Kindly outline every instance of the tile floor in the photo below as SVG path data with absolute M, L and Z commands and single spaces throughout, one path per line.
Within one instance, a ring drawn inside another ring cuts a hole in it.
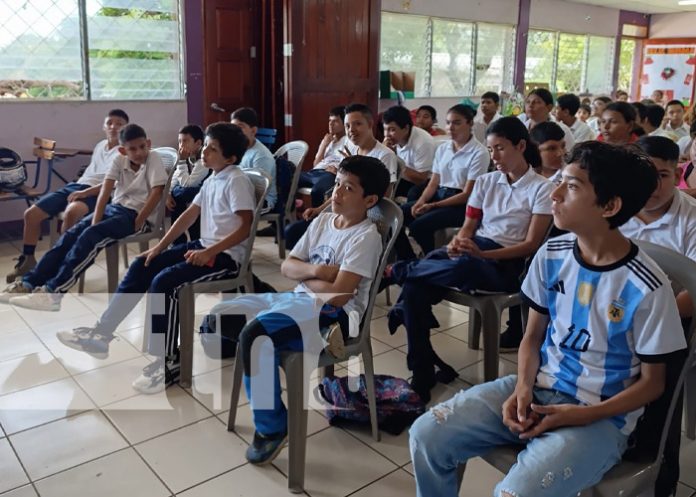
M 100 361 L 63 347 L 55 338 L 55 331 L 93 323 L 105 303 L 106 275 L 104 258 L 100 257 L 87 273 L 86 295 L 69 294 L 60 313 L 29 312 L 0 303 L 0 497 L 29 497 L 100 496 L 157 497 L 162 496 L 211 497 L 224 496 L 255 497 L 287 495 L 287 448 L 272 465 L 260 468 L 245 463 L 244 453 L 253 433 L 246 397 L 239 399 L 236 433 L 226 432 L 232 362 L 209 360 L 196 343 L 193 389 L 170 388 L 164 396 L 144 397 L 132 390 L 130 382 L 148 361 L 140 351 L 143 321 L 140 308 L 122 323 L 108 360 Z M 320 410 L 309 413 L 306 472 L 306 496 L 402 497 L 415 495 L 407 432 L 397 437 L 383 434 L 381 442 L 374 442 L 367 430 L 331 428 Z M 437 385 L 433 401 L 440 401 L 482 379 L 482 354 L 468 349 L 466 342 L 467 310 L 442 304 L 436 310 L 442 326 L 432 339 L 443 358 L 458 369 L 461 377 L 449 385 Z M 404 332 L 389 336 L 386 326 L 386 304 L 381 294 L 373 316 L 372 330 L 376 370 L 380 373 L 407 376 Z M 277 248 L 269 238 L 257 239 L 254 257 L 256 274 L 280 290 L 291 289 L 293 283 L 280 275 Z M 469 464 L 461 496 L 488 497 L 501 474 L 479 459 Z M 678 497 L 696 497 L 696 443 L 683 439 L 681 480 Z M 0 277 L 9 271 L 18 246 L 17 241 L 0 241 Z M 199 296 L 196 313 L 202 314 L 216 302 L 217 296 Z M 516 355 L 506 353 L 501 359 L 502 372 L 515 372 Z M 361 366 L 357 364 L 348 367 L 353 372 Z

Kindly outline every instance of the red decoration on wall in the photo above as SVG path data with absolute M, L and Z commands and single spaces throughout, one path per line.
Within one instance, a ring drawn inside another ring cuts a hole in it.
M 668 80 L 671 78 L 676 74 L 676 70 L 670 67 L 667 67 L 663 69 L 661 73 L 660 72 L 661 76 L 664 80 Z
M 648 56 L 644 61 L 644 65 L 649 65 L 653 63 L 655 61 L 650 57 Z
M 687 64 L 692 65 L 696 65 L 696 56 L 691 56 L 686 62 Z

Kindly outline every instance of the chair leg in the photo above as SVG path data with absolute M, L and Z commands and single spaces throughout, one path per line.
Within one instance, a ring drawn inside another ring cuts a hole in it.
M 468 333 L 468 345 L 470 349 L 475 350 L 480 350 L 481 317 L 479 312 L 475 307 L 470 307 L 469 310 Z
M 691 440 L 696 440 L 696 365 L 692 365 L 692 367 L 688 370 L 685 383 L 685 401 L 686 433 L 687 438 Z
M 85 280 L 85 272 L 83 271 L 78 280 L 78 295 L 82 295 L 84 294 Z
M 492 381 L 498 378 L 499 372 L 499 367 L 498 363 L 499 359 L 500 329 L 500 316 L 501 310 L 491 303 L 485 305 L 482 311 L 482 329 L 484 344 L 484 381 Z
M 179 291 L 180 347 L 180 385 L 185 388 L 190 387 L 192 382 L 193 340 L 193 334 L 195 303 L 195 298 L 192 285 L 188 284 L 182 287 Z
M 465 473 L 466 467 L 466 463 L 460 463 L 457 468 L 457 475 L 458 489 L 461 489 L 461 485 L 462 485 Z
M 237 346 L 233 371 L 232 389 L 231 393 L 230 406 L 227 428 L 228 431 L 234 431 L 237 411 L 242 384 L 243 376 L 243 364 L 241 356 L 241 352 L 239 344 Z
M 307 425 L 307 412 L 305 408 L 306 404 L 304 399 L 305 385 L 310 378 L 304 378 L 303 362 L 303 352 L 291 355 L 284 365 L 286 371 L 288 404 L 288 447 L 289 455 L 288 488 L 292 493 L 302 493 L 304 489 Z
M 390 293 L 390 286 L 387 286 L 385 289 L 385 294 L 386 304 L 387 306 L 391 306 L 392 305 Z
M 286 253 L 285 241 L 284 234 L 284 220 L 279 218 L 276 224 L 276 234 L 280 259 L 285 259 Z
M 111 296 L 115 293 L 118 286 L 119 277 L 118 258 L 118 244 L 114 244 L 105 248 L 107 271 L 107 291 Z
M 129 265 L 128 259 L 127 244 L 123 243 L 125 244 L 121 244 L 121 249 L 124 266 L 124 269 L 128 269 Z
M 368 404 L 370 413 L 370 419 L 373 439 L 378 442 L 380 441 L 380 434 L 378 424 L 375 387 L 374 376 L 374 370 L 373 357 L 370 343 L 368 340 L 366 350 L 363 351 L 362 355 L 365 373 L 365 381 L 368 400 Z

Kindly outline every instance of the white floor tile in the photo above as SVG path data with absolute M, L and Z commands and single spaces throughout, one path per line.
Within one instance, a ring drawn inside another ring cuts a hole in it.
M 473 385 L 479 384 L 484 382 L 484 364 L 482 360 L 459 371 L 459 379 Z M 512 374 L 517 374 L 517 365 L 514 363 L 501 358 L 499 361 L 499 377 L 506 376 Z
M 135 358 L 76 375 L 74 379 L 80 384 L 97 406 L 104 406 L 139 394 L 132 386 L 132 381 L 142 373 L 142 369 L 151 362 L 141 355 Z
M 17 332 L 0 334 L 0 362 L 10 359 L 21 357 L 31 354 L 45 351 L 47 350 L 35 334 L 30 331 L 19 331 Z
M 10 334 L 20 332 L 26 332 L 30 331 L 30 327 L 26 323 L 16 311 L 14 307 L 4 304 L 0 304 L 0 321 L 3 325 L 0 331 L 0 338 L 5 334 Z
M 375 374 L 384 374 L 406 379 L 411 376 L 411 372 L 407 369 L 406 354 L 398 350 L 394 349 L 390 351 L 373 357 Z M 363 373 L 362 358 L 358 361 L 355 357 L 348 364 L 348 370 L 355 374 Z
M 233 497 L 271 497 L 296 495 L 289 492 L 286 477 L 273 466 L 259 467 L 247 464 L 207 482 L 177 495 L 181 497 L 219 497 L 225 495 L 231 495 L 229 490 L 234 489 Z
M 443 303 L 433 306 L 433 313 L 441 326 L 437 330 L 444 330 L 468 322 L 468 312 L 456 309 Z
M 238 406 L 238 409 L 235 424 L 235 432 L 245 441 L 250 444 L 253 440 L 254 430 L 250 405 Z M 308 410 L 307 433 L 310 436 L 329 427 L 328 420 L 323 416 L 314 410 Z M 219 415 L 220 420 L 224 422 L 226 427 L 228 419 L 228 412 Z
M 493 495 L 493 490 L 499 481 L 504 478 L 504 474 L 500 472 L 480 458 L 473 458 L 468 462 L 459 494 L 460 497 L 488 497 Z
M 2 497 L 37 497 L 37 494 L 32 485 L 27 485 L 16 489 L 2 494 Z
M 2 362 L 0 362 L 0 395 L 22 390 L 67 377 L 68 373 L 62 366 L 56 358 L 48 352 L 41 352 L 28 355 L 23 357 Z
M 63 321 L 82 316 L 86 314 L 91 314 L 90 310 L 72 294 L 64 294 L 61 305 L 61 310 L 56 312 L 48 311 L 40 311 L 12 306 L 16 311 L 27 323 L 34 331 L 35 329 L 57 321 Z
M 36 486 L 42 497 L 71 497 L 80 495 L 89 496 L 112 497 L 162 497 L 171 495 L 169 491 L 143 461 L 133 449 L 126 449 L 68 470 L 37 482 Z
M 483 358 L 483 351 L 471 350 L 467 344 L 457 339 L 443 333 L 439 333 L 431 336 L 431 343 L 434 350 L 440 358 L 456 370 L 472 365 Z
M 407 338 L 405 330 L 401 325 L 393 335 L 388 331 L 388 319 L 386 316 L 377 319 L 373 319 L 371 323 L 371 337 L 376 339 L 394 348 L 403 346 L 407 344 Z
M 401 469 L 400 469 L 383 478 L 355 493 L 350 497 L 401 497 L 415 495 L 416 490 L 415 481 L 412 475 Z
M 677 488 L 676 496 L 674 497 L 693 497 L 696 493 L 696 489 L 687 486 L 681 483 L 678 483 Z
M 30 477 L 34 480 L 50 475 L 123 448 L 127 445 L 125 441 L 100 412 L 91 411 L 86 413 L 57 421 L 26 431 L 17 434 L 10 437 Z
M 0 479 L 0 493 L 23 485 L 30 482 L 7 439 L 0 440 L 0 475 L 3 475 Z
M 233 370 L 234 366 L 232 365 L 193 377 L 193 383 L 192 388 L 188 390 L 191 395 L 204 405 L 208 409 L 217 414 L 230 409 L 230 401 L 232 386 Z M 248 402 L 244 388 L 242 388 L 240 394 L 239 405 L 243 405 Z

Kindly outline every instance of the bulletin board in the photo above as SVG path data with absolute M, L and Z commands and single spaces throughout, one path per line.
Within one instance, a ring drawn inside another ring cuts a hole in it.
M 696 38 L 681 38 L 679 39 L 649 39 L 644 42 L 643 47 L 640 88 L 640 98 L 649 98 L 653 91 L 660 90 L 664 93 L 666 101 L 676 99 L 681 101 L 686 105 L 690 105 L 694 100 L 694 92 L 696 76 Z

